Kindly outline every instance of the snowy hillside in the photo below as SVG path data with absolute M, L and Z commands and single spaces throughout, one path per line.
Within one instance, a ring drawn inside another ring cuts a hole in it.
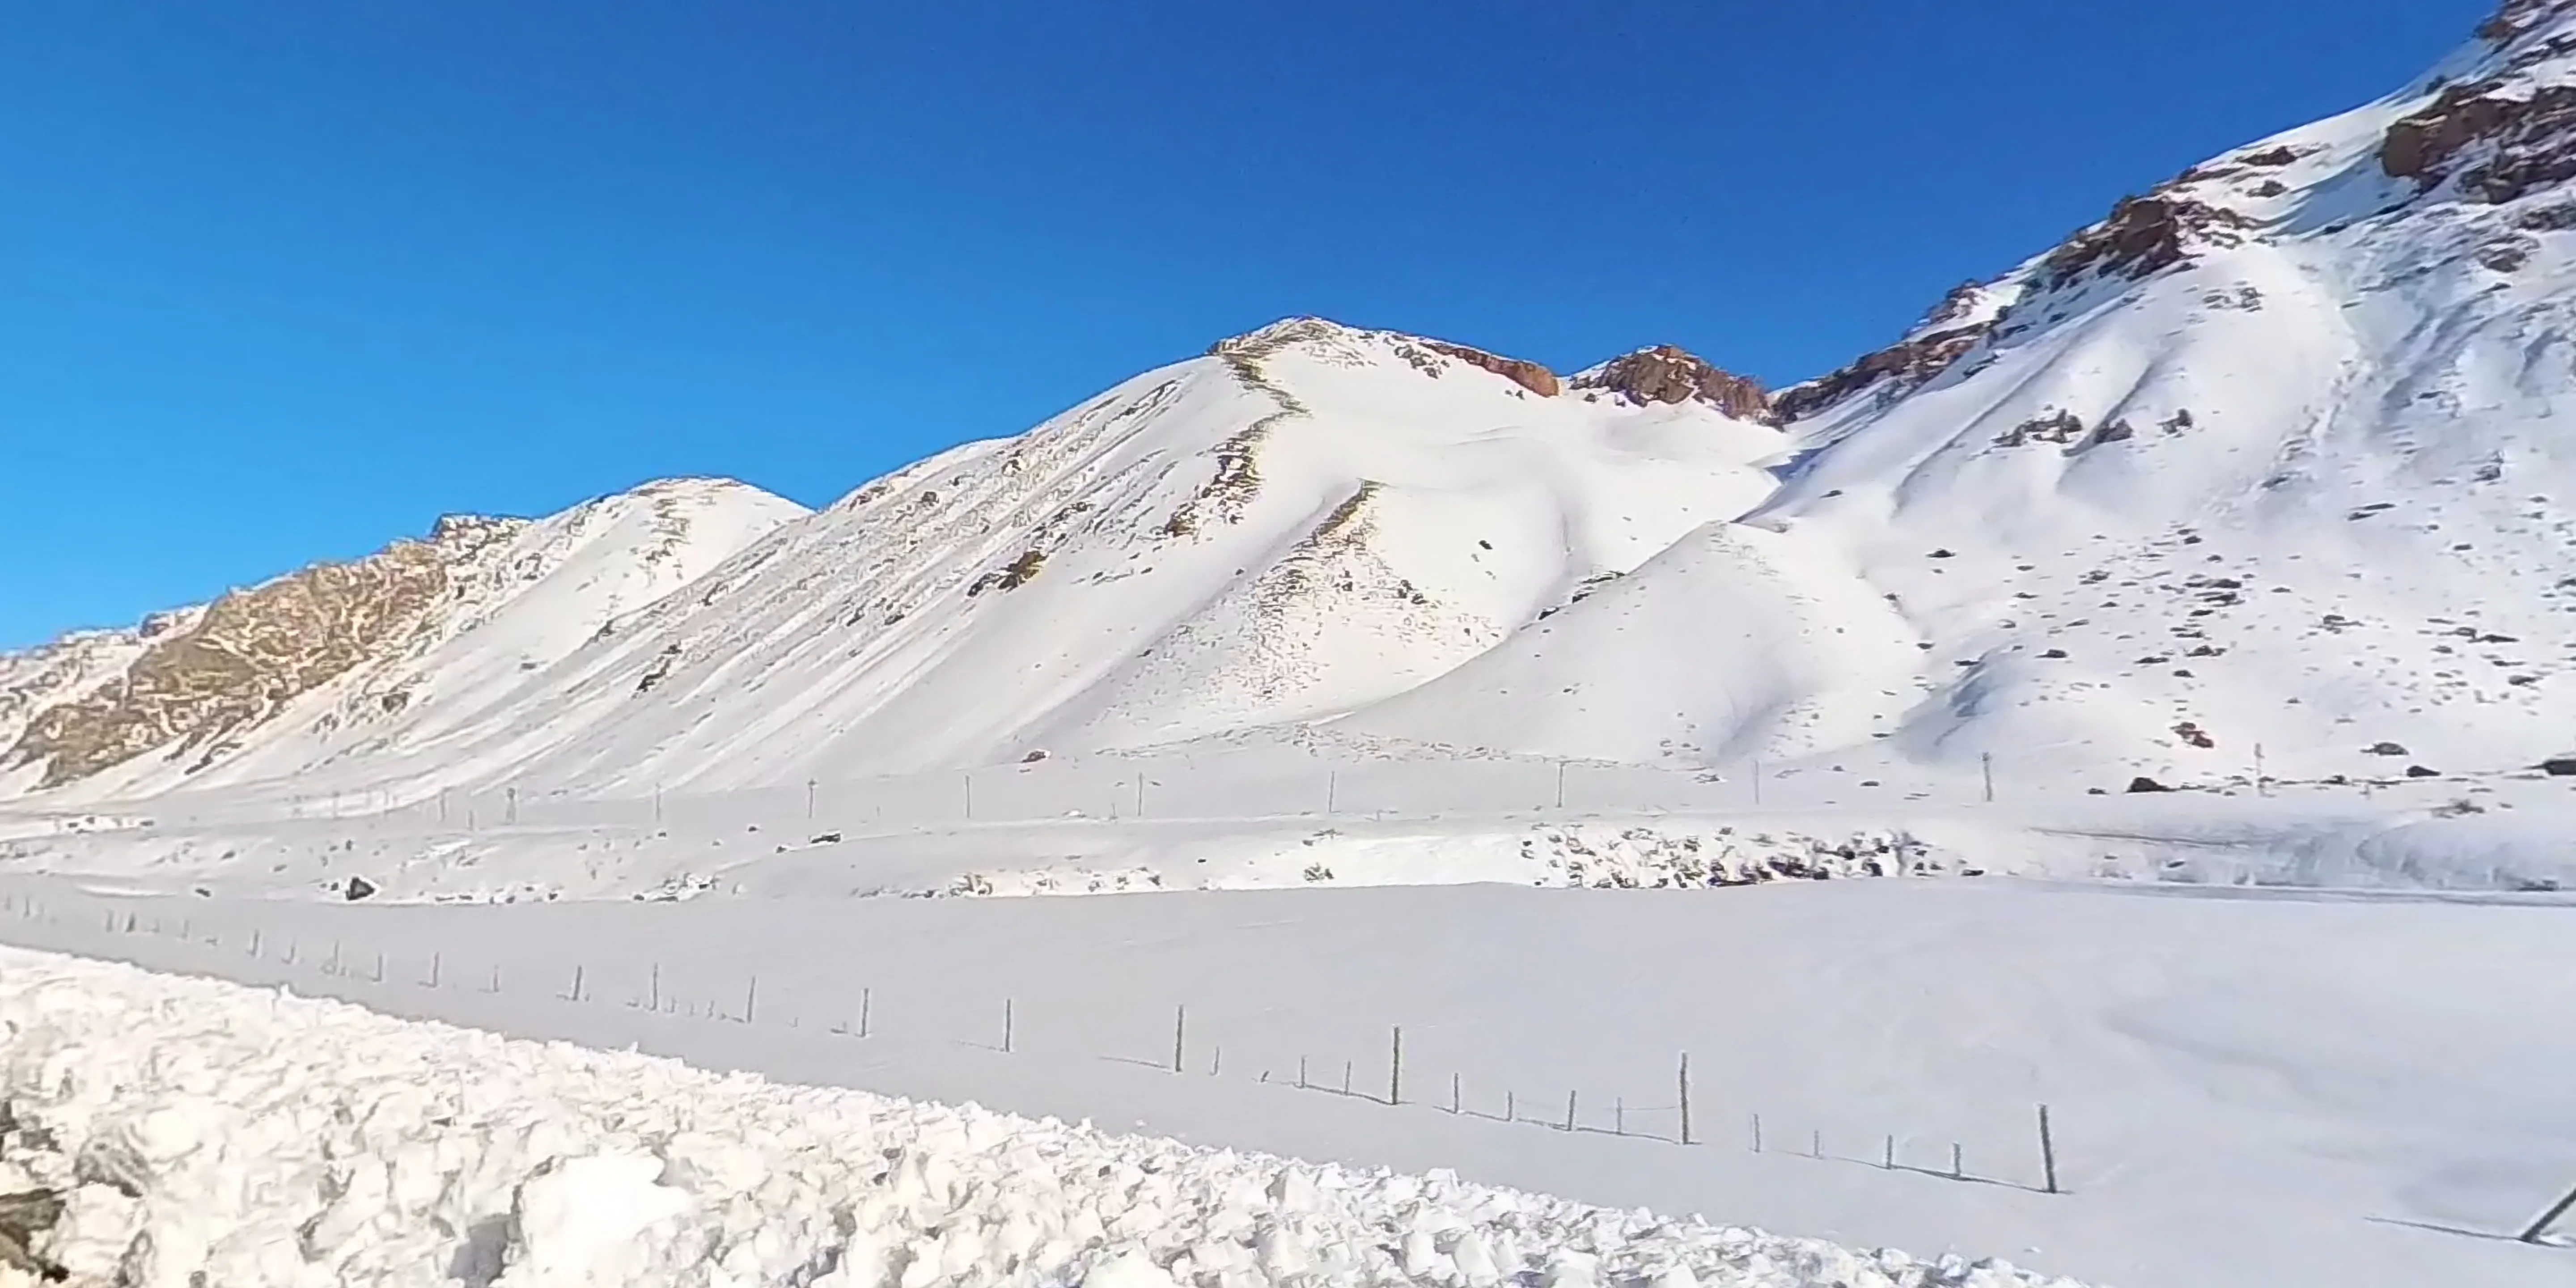
M 2576 11 L 2516 0 L 2459 53 L 2396 95 L 2197 165 L 1995 280 L 1958 289 L 1897 345 L 1776 395 L 1671 348 L 1645 348 L 1573 375 L 1435 340 L 1292 319 L 1133 379 L 1019 437 L 967 444 L 867 485 L 808 518 L 737 487 L 661 567 L 603 536 L 598 563 L 573 559 L 569 538 L 473 528 L 432 539 L 431 571 L 510 587 L 528 561 L 569 560 L 542 595 L 479 591 L 428 617 L 397 556 L 317 611 L 327 643 L 206 698 L 188 660 L 236 630 L 224 603 L 159 643 L 110 635 L 0 662 L 0 732 L 15 733 L 0 789 L 59 806 L 146 796 L 179 785 L 405 804 L 451 788 L 559 799 L 794 785 L 1116 751 L 1230 755 L 1250 737 L 1296 757 L 1586 758 L 1720 774 L 1827 772 L 1952 798 L 1988 767 L 2018 789 L 2121 791 L 2137 775 L 2186 786 L 2503 772 L 2576 748 L 2576 679 L 2561 623 L 2576 603 L 2576 369 Z
M 2523 766 L 2576 744 L 2576 684 L 2566 626 L 2576 588 L 2576 107 L 2576 19 L 2565 4 L 2515 3 L 2475 45 L 2395 96 L 2200 164 L 1992 283 L 1960 290 L 1903 343 L 1774 401 L 1794 440 L 1778 491 L 1736 524 L 1700 533 L 1627 580 L 1445 679 L 1359 718 L 1385 732 L 1533 752 L 1641 757 L 1906 760 L 1971 769 L 1989 752 L 2015 776 L 2119 787 L 2133 772 L 2189 782 L 2253 774 L 2260 745 L 2271 774 L 2310 777 Z
M 1567 383 L 1541 368 L 1438 342 L 1296 319 L 1220 344 L 1212 354 L 1140 376 L 1017 439 L 969 444 L 864 487 L 823 513 L 784 525 L 672 596 L 590 634 L 605 616 L 571 615 L 583 637 L 501 652 L 481 633 L 471 657 L 524 670 L 469 701 L 438 691 L 314 778 L 321 757 L 303 750 L 236 760 L 231 778 L 296 774 L 295 786 L 417 797 L 427 785 L 512 783 L 533 795 L 768 783 L 1165 742 L 1341 713 L 1447 672 L 1589 584 L 1626 572 L 1693 528 L 1743 511 L 1766 495 L 1778 432 L 1726 415 L 1718 403 L 1751 388 L 1674 351 L 1650 351 Z
M 644 783 L 728 786 L 1021 759 L 1034 754 L 1171 742 L 1270 723 L 1328 717 L 1415 686 L 1468 660 L 1589 581 L 1627 571 L 1690 528 L 1751 506 L 1769 487 L 1753 463 L 1778 451 L 1775 431 L 1728 417 L 1705 398 L 1640 403 L 1615 391 L 1565 389 L 1546 371 L 1439 343 L 1298 319 L 1220 345 L 1212 355 L 1146 374 L 1017 439 L 968 445 L 868 486 L 809 522 L 793 525 L 640 620 L 620 659 L 561 692 L 542 714 L 567 740 L 519 778 L 536 789 L 631 790 Z
M 132 629 L 75 632 L 41 647 L 0 654 L 0 746 L 16 746 L 30 723 L 41 711 L 85 697 L 124 674 L 155 642 L 189 630 L 203 617 L 203 606 L 154 615 Z
M 619 622 L 803 510 L 765 492 L 728 481 L 672 479 L 534 521 L 451 516 L 424 540 L 402 541 L 359 561 L 321 565 L 154 620 L 137 631 L 81 635 L 26 653 L 0 656 L 0 792 L 65 787 L 56 797 L 95 798 L 289 776 L 434 746 L 458 723 L 507 717 L 534 676 L 617 629 Z

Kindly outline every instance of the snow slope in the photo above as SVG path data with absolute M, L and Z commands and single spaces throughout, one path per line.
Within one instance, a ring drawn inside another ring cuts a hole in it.
M 1452 669 L 1592 579 L 1624 572 L 1689 530 L 1758 502 L 1769 478 L 1751 464 L 1778 450 L 1776 431 L 1730 418 L 1706 401 L 1640 404 L 1611 392 L 1556 388 L 1552 375 L 1436 342 L 1297 319 L 1221 344 L 1215 353 L 1141 376 L 1019 438 L 966 445 L 862 488 L 824 513 L 787 526 L 539 676 L 542 689 L 438 745 L 441 762 L 485 783 L 511 782 L 530 795 L 735 786 L 1021 758 L 1032 753 L 1159 743 L 1337 714 Z M 420 773 L 384 757 L 356 774 Z
M 1766 495 L 1778 431 L 1729 416 L 1720 404 L 1759 393 L 1670 349 L 1647 352 L 1566 383 L 1540 368 L 1440 342 L 1299 318 L 1221 343 L 1208 355 L 1142 375 L 1018 438 L 966 445 L 862 487 L 824 513 L 693 545 L 650 589 L 689 588 L 655 602 L 572 561 L 559 576 L 586 596 L 542 595 L 403 672 L 409 708 L 353 737 L 334 729 L 387 686 L 351 680 L 305 702 L 304 729 L 272 735 L 189 782 L 401 802 L 450 786 L 515 785 L 531 795 L 773 783 L 1175 741 L 1339 714 L 1449 671 L 1591 581 L 1625 572 L 1694 527 L 1739 513 Z M 48 800 L 99 802 L 164 791 L 177 775 L 142 765 L 85 777 Z
M 458 729 L 511 718 L 555 666 L 615 632 L 621 622 L 803 509 L 757 489 L 725 480 L 664 480 L 535 521 L 450 517 L 426 540 L 402 542 L 352 564 L 317 566 L 206 605 L 158 617 L 137 631 L 80 635 L 30 652 L 0 656 L 0 795 L 54 785 L 51 800 L 98 800 L 328 775 L 335 766 L 399 759 L 424 768 L 423 784 L 441 781 L 430 765 Z
M 1663 1288 L 1979 1288 L 2072 1283 L 1953 1258 L 1937 1263 L 1468 1185 L 1448 1175 L 1404 1176 L 1210 1150 L 986 1112 L 708 1074 L 647 1057 L 596 1053 L 375 1016 L 355 1008 L 11 950 L 0 954 L 0 1080 L 13 1114 L 0 1136 L 0 1190 L 49 1190 L 64 1201 L 31 1250 L 81 1284 L 490 1285 L 494 1288 L 791 1284 L 804 1288 L 1083 1284 L 1101 1288 L 1241 1288 L 1270 1284 L 1393 1284 L 1480 1288 L 1527 1278 L 1566 1288 L 1648 1282 Z
M 2520 4 L 2480 42 L 2392 97 L 2201 164 L 1993 283 L 1962 291 L 1900 345 L 1779 399 L 1793 442 L 1779 489 L 1735 525 L 1700 534 L 1620 587 L 1521 633 L 1493 655 L 1352 720 L 1387 733 L 1525 752 L 1719 761 L 1820 756 L 1971 769 L 1990 753 L 2022 777 L 2113 786 L 2133 772 L 2189 781 L 2248 772 L 2259 744 L 2276 774 L 2369 773 L 2377 743 L 2405 749 L 2391 768 L 2501 769 L 2567 750 L 2576 701 L 2566 614 L 2576 610 L 2576 377 L 2576 187 L 2576 123 L 2560 102 L 2576 92 L 2576 21 L 2566 4 Z M 2409 157 L 2454 148 L 2420 177 Z
M 352 678 L 319 688 L 193 777 L 200 733 L 43 795 L 105 805 L 187 786 L 403 803 L 449 788 L 588 798 L 855 779 L 1091 752 L 1229 745 L 1250 734 L 1353 756 L 1582 758 L 1748 774 L 1754 762 L 1957 790 L 1989 764 L 2023 785 L 2117 790 L 2136 774 L 2186 783 L 2514 770 L 2565 750 L 2576 703 L 2564 615 L 2576 607 L 2576 461 L 2567 446 L 2576 267 L 2576 11 L 2516 0 L 2467 47 L 2392 96 L 2199 164 L 1993 281 L 1960 289 L 1897 345 L 1776 396 L 1671 349 L 1642 350 L 1572 376 L 1426 338 L 1291 319 L 1127 382 L 1023 435 L 953 448 L 751 540 L 773 510 L 643 585 L 563 606 L 545 596 L 389 687 Z M 6 660 L 0 731 L 119 672 L 132 640 Z M 22 793 L 43 781 L 30 765 L 0 783 Z

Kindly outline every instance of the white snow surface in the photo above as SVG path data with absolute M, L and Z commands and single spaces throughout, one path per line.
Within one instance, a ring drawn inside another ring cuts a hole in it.
M 1207 1146 L 1496 1185 L 1616 1208 L 1695 1213 L 1857 1247 L 1985 1257 L 2124 1288 L 2406 1287 L 2430 1283 L 2535 1288 L 2565 1283 L 2572 1252 L 2512 1240 L 2565 1187 L 2576 1122 L 2554 1070 L 2576 1061 L 2576 1030 L 2547 1020 L 2576 1004 L 2576 909 L 2565 895 L 2401 895 L 1953 880 L 1800 882 L 1733 890 L 1295 889 L 1070 898 L 590 900 L 493 906 L 390 906 L 139 892 L 102 881 L 0 875 L 0 942 L 335 997 L 386 1013 L 613 1051 L 632 1046 L 697 1067 L 1130 1129 Z M 444 1097 L 450 1063 L 410 1054 L 376 1079 L 335 1067 L 336 1026 L 293 1046 L 343 1096 Z M 86 1041 L 52 1062 L 97 1096 L 162 1066 Z M 1694 1143 L 1678 1143 L 1676 1054 L 1690 1053 Z M 2053 1109 L 2059 1194 L 2047 1194 L 2035 1105 Z M 131 1043 L 189 1053 L 161 1022 L 126 1014 Z M 310 1190 L 284 1185 L 257 1198 L 311 1216 Z M 190 1006 L 180 1023 L 246 1026 L 229 1008 Z M 128 991 L 110 975 L 79 971 L 67 993 Z M 671 1113 L 706 1082 L 672 1073 Z M 551 1111 L 531 1102 L 511 1130 L 531 1132 Z
M 1916 1259 L 1633 1211 L 1610 1211 L 1456 1180 L 1299 1163 L 990 1112 L 699 1072 L 671 1061 L 509 1039 L 268 992 L 11 949 L 0 953 L 0 1078 L 17 1126 L 0 1144 L 0 1172 L 67 1196 L 62 1222 L 35 1242 L 79 1283 L 172 1288 L 206 1284 L 532 1288 L 1045 1286 L 1245 1288 L 1258 1285 L 1720 1285 L 1771 1288 L 2074 1287 L 1994 1263 Z

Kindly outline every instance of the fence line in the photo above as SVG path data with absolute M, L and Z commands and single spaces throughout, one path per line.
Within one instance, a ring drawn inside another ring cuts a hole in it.
M 1456 814 L 1643 813 L 1737 809 L 1765 804 L 1763 783 L 1797 774 L 1757 759 L 1713 769 L 1682 769 L 1577 759 L 1459 758 L 1314 762 L 1283 770 L 1230 762 L 1068 763 L 1043 759 L 1016 764 L 834 781 L 813 777 L 777 786 L 696 791 L 659 784 L 635 787 L 633 796 L 604 798 L 506 783 L 478 791 L 449 788 L 409 795 L 378 790 L 300 795 L 231 804 L 164 799 L 73 814 L 30 815 L 28 821 L 57 836 L 141 826 L 239 828 L 344 824 L 334 835 L 398 831 L 471 834 L 495 828 L 706 828 L 752 820 L 841 832 L 1093 818 L 1437 818 Z M 1919 785 L 1959 804 L 1994 797 L 1984 784 L 2001 776 L 1991 761 L 1978 762 L 1984 777 L 1927 779 Z M 1165 806 L 1171 800 L 1208 803 L 1199 813 Z
M 1702 1148 L 1693 1128 L 1693 1090 L 1689 1055 L 1683 1052 L 1676 1063 L 1673 1105 L 1631 1104 L 1624 1095 L 1611 1097 L 1610 1128 L 1584 1124 L 1582 1088 L 1566 1089 L 1563 1117 L 1536 1124 L 1567 1134 L 1588 1132 Z M 1900 1167 L 1897 1132 L 1884 1133 L 1878 1167 L 1961 1181 L 1976 1180 L 2017 1186 L 2050 1195 L 2063 1194 L 2051 1107 L 2037 1105 L 2037 1155 L 2041 1176 L 2036 1186 L 1999 1176 L 1972 1176 L 1965 1167 L 1964 1142 L 1952 1142 L 1948 1170 Z M 1339 1088 L 1319 1086 L 1310 1077 L 1310 1056 L 1299 1055 L 1294 1089 L 1336 1095 L 1389 1107 L 1409 1107 L 1405 1097 L 1406 1050 L 1403 1025 L 1389 1026 L 1385 1096 L 1360 1093 L 1356 1083 L 1356 1061 L 1346 1059 Z M 644 997 L 622 1004 L 652 1014 L 719 1019 L 748 1026 L 761 1025 L 759 974 L 747 973 L 740 1016 L 724 1015 L 714 1004 L 683 1003 L 665 990 L 661 962 L 649 962 Z M 345 967 L 347 944 L 334 939 L 330 957 L 317 964 L 299 960 L 299 942 L 291 936 L 277 961 L 286 966 L 314 965 L 322 975 L 362 983 L 385 984 L 391 969 L 387 952 L 377 948 L 372 975 L 354 976 Z M 130 910 L 120 919 L 111 909 L 102 922 L 111 934 L 167 938 L 198 945 L 191 918 L 173 936 L 157 917 L 147 923 Z M 855 1029 L 844 1019 L 827 1030 L 834 1036 L 863 1039 L 873 1036 L 873 986 L 861 986 Z M 598 1002 L 585 962 L 575 962 L 566 985 L 549 996 L 568 1005 Z M 1186 1073 L 1190 1038 L 1186 1003 L 1174 1007 L 1170 1074 Z M 1630 1112 L 1675 1115 L 1679 1130 L 1671 1136 L 1630 1130 Z M 1018 1055 L 1016 998 L 1003 998 L 1001 1037 L 999 1054 Z M 1467 1106 L 1463 1071 L 1452 1071 L 1448 1114 L 1459 1117 L 1490 1117 Z M 2575 1190 L 2542 1215 L 2521 1237 L 2534 1241 L 2576 1204 Z M 432 949 L 426 975 L 413 981 L 420 988 L 446 987 L 445 951 Z M 1762 1114 L 1750 1112 L 1750 1153 L 1770 1153 Z M 1501 1123 L 1522 1125 L 1516 1089 L 1505 1087 Z M 506 992 L 502 964 L 495 962 L 478 992 L 497 996 Z M 1810 1127 L 1807 1158 L 1827 1159 L 1823 1130 Z M 1211 1045 L 1207 1076 L 1223 1076 L 1222 1047 Z M 251 955 L 260 955 L 264 931 L 252 928 L 246 937 Z M 33 901 L 14 900 L 8 905 L 25 917 L 38 916 Z M 790 1013 L 783 1026 L 801 1029 L 801 1017 Z M 1256 1082 L 1270 1084 L 1269 1070 L 1262 1069 Z M 207 945 L 220 947 L 221 930 Z

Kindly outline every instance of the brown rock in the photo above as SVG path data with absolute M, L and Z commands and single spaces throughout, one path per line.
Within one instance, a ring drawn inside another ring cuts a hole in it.
M 1530 392 L 1546 397 L 1557 396 L 1561 387 L 1558 378 L 1551 370 L 1537 363 L 1504 357 L 1469 347 L 1425 339 L 1424 346 L 1443 355 L 1483 369 L 1511 380 Z
M 226 749 L 234 737 L 276 715 L 296 699 L 411 639 L 452 591 L 452 573 L 476 552 L 523 527 L 518 522 L 452 516 L 441 520 L 428 541 L 401 541 L 374 555 L 346 563 L 326 563 L 216 600 L 186 629 L 162 634 L 113 685 L 38 713 L 3 757 L 0 766 L 43 765 L 42 787 L 60 786 L 154 750 L 203 751 L 198 768 Z
M 2509 43 L 2532 27 L 2553 8 L 2563 4 L 2565 0 L 2506 0 L 2500 10 L 2482 23 L 2476 33 L 2480 38 L 2499 46 Z
M 2140 279 L 2187 260 L 2197 251 L 2212 246 L 2235 245 L 2252 221 L 2239 212 L 2169 193 L 2123 198 L 2102 223 L 2075 235 L 2048 257 L 2042 270 L 2050 285 L 2061 285 L 2089 272 Z
M 2413 180 L 2428 189 L 2454 179 L 2462 197 L 2494 203 L 2511 201 L 2531 191 L 2576 178 L 2576 86 L 2546 85 L 2524 97 L 2511 97 L 2500 82 L 2489 81 L 2449 87 L 2430 104 L 2390 126 L 2379 151 L 2382 168 L 2390 177 Z M 2461 158 L 2474 152 L 2479 160 L 2463 167 Z
M 2047 442 L 2062 445 L 2069 444 L 2085 437 L 2088 431 L 2085 422 L 2075 414 L 2061 409 L 2054 410 L 2021 423 L 1997 437 L 1995 445 L 2001 447 L 2018 447 L 2034 441 Z
M 1003 568 L 988 571 L 978 577 L 965 592 L 970 599 L 989 589 L 1015 590 L 1035 579 L 1044 568 L 1046 561 L 1046 553 L 1037 549 L 1028 549 Z
M 1612 391 L 1641 406 L 1654 403 L 1677 404 L 1697 398 L 1738 419 L 1769 423 L 1773 418 L 1773 401 L 1759 382 L 1724 371 L 1675 346 L 1661 345 L 1628 354 L 1574 380 L 1574 387 Z
M 1775 419 L 1784 424 L 1824 411 L 1881 382 L 1893 380 L 1900 389 L 1913 389 L 1933 380 L 1973 349 L 1992 329 L 1991 321 L 1929 332 L 1868 355 L 1840 370 L 1783 391 L 1772 402 Z

